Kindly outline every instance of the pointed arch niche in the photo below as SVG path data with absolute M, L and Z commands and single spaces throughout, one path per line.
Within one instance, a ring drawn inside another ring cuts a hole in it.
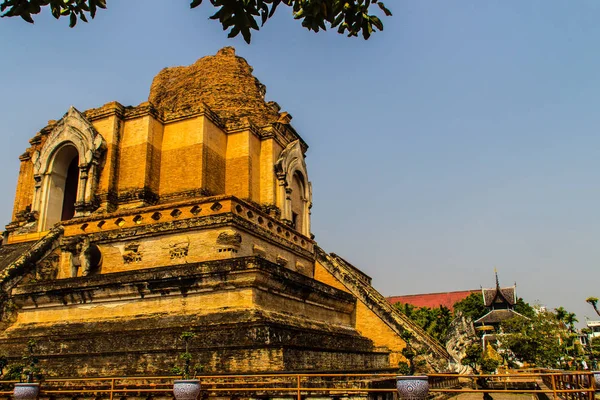
M 103 151 L 106 146 L 103 138 L 83 115 L 72 106 L 49 135 L 41 149 L 33 154 L 32 161 L 34 165 L 34 180 L 35 188 L 32 209 L 39 212 L 38 231 L 48 230 L 58 222 L 80 216 L 89 215 L 94 208 L 93 198 L 99 172 L 99 164 Z
M 308 180 L 307 170 L 301 145 L 299 139 L 288 145 L 281 153 L 275 167 L 276 174 L 278 181 L 277 206 L 281 209 L 282 215 L 282 219 L 306 237 L 310 237 L 310 209 L 312 206 L 312 191 L 310 182 Z

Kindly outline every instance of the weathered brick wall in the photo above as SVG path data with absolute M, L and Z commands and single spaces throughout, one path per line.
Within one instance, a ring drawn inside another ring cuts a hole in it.
M 384 347 L 390 350 L 389 361 L 391 367 L 397 367 L 399 361 L 406 360 L 400 353 L 406 344 L 395 331 L 380 318 L 373 310 L 366 306 L 364 302 L 357 300 L 355 315 L 355 325 L 358 332 L 372 340 L 376 347 Z M 325 269 L 321 263 L 317 261 L 315 264 L 315 279 L 344 291 L 351 292 L 341 282 Z
M 178 336 L 184 330 L 193 329 L 197 334 L 190 349 L 196 359 L 205 366 L 207 372 L 252 372 L 318 370 L 344 371 L 389 368 L 388 351 L 375 351 L 370 340 L 359 335 L 353 328 L 354 297 L 309 278 L 254 257 L 110 274 L 18 286 L 13 298 L 18 312 L 10 327 L 0 337 L 0 350 L 13 361 L 17 361 L 29 337 L 37 340 L 42 364 L 48 376 L 152 375 L 168 373 L 183 345 Z
M 277 182 L 273 168 L 284 146 L 300 138 L 289 124 L 290 114 L 279 112 L 279 105 L 265 101 L 265 88 L 252 74 L 252 69 L 244 59 L 237 56 L 232 48 L 225 48 L 213 56 L 204 57 L 192 65 L 165 69 L 155 77 L 150 92 L 149 101 L 134 107 L 125 107 L 114 101 L 98 108 L 86 110 L 84 114 L 104 140 L 105 151 L 101 158 L 96 187 L 93 200 L 98 212 L 106 212 L 199 196 L 229 194 L 267 205 L 277 204 Z M 31 156 L 42 148 L 45 140 L 57 124 L 53 121 L 32 139 L 32 145 L 23 157 L 15 199 L 13 220 L 32 203 L 34 189 Z M 308 146 L 302 141 L 304 152 Z

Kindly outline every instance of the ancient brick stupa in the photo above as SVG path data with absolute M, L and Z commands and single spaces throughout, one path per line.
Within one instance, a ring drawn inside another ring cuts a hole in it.
M 22 156 L 12 222 L 7 225 L 0 251 L 2 318 L 0 352 L 18 360 L 29 337 L 37 339 L 42 366 L 49 376 L 99 376 L 168 374 L 183 344 L 177 339 L 184 329 L 198 333 L 190 350 L 208 372 L 313 371 L 383 371 L 397 368 L 404 342 L 399 335 L 407 329 L 415 335 L 415 345 L 427 351 L 430 368 L 443 366 L 448 356 L 443 348 L 394 310 L 372 286 L 369 277 L 342 259 L 319 248 L 310 233 L 311 187 L 305 162 L 306 144 L 290 124 L 291 116 L 273 102 L 265 102 L 265 88 L 252 74 L 252 68 L 229 47 L 203 59 L 190 66 L 163 69 L 154 79 L 148 101 L 132 108 L 113 102 L 82 112 L 72 107 L 57 121 L 52 121 L 30 140 L 31 145 Z

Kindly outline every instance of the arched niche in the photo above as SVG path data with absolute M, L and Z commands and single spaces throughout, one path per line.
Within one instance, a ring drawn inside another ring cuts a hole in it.
M 49 178 L 47 182 L 46 195 L 44 200 L 45 206 L 45 210 L 42 221 L 47 228 L 52 226 L 57 222 L 71 219 L 75 214 L 75 206 L 77 199 L 77 195 L 79 175 L 78 161 L 79 155 L 76 148 L 72 144 L 68 143 L 58 149 L 53 156 L 50 168 Z
M 89 215 L 95 206 L 93 199 L 98 177 L 100 160 L 106 146 L 103 138 L 83 115 L 72 106 L 48 136 L 41 149 L 33 154 L 32 159 L 34 166 L 34 182 L 35 186 L 32 210 L 39 212 L 38 232 L 49 229 L 57 222 L 75 217 Z
M 276 164 L 275 169 L 278 181 L 277 206 L 281 209 L 282 215 L 282 219 L 303 235 L 310 237 L 310 209 L 312 206 L 312 194 L 311 185 L 308 179 L 307 170 L 301 145 L 299 140 L 292 142 L 282 151 Z

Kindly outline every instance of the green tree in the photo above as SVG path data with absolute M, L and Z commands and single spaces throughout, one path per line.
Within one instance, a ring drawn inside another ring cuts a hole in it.
M 518 298 L 516 303 L 514 307 L 514 311 L 518 312 L 520 314 L 529 318 L 533 318 L 535 315 L 535 311 L 533 307 L 528 303 L 525 302 L 522 298 Z
M 574 324 L 578 321 L 575 313 L 569 312 L 561 306 L 555 309 L 555 315 L 557 319 L 561 322 L 563 322 L 570 332 L 575 333 L 575 328 Z
M 498 335 L 501 348 L 508 350 L 509 361 L 527 362 L 538 367 L 549 368 L 558 368 L 562 366 L 562 361 L 569 356 L 568 351 L 569 347 L 573 345 L 573 337 L 562 321 L 558 319 L 556 313 L 545 311 L 539 311 L 530 319 L 514 317 L 502 322 L 501 326 L 502 334 Z
M 454 310 L 455 316 L 460 312 L 464 316 L 474 321 L 485 315 L 488 311 L 483 302 L 483 297 L 481 293 L 476 292 L 471 294 L 464 299 L 454 304 Z
M 483 351 L 482 345 L 478 341 L 471 344 L 466 348 L 465 352 L 465 356 L 461 361 L 462 365 L 470 366 L 473 370 L 474 373 L 485 373 L 483 374 L 493 373 L 497 369 L 500 364 L 500 361 L 494 359 L 486 356 Z
M 379 17 L 372 13 L 373 7 L 378 7 L 379 11 L 388 17 L 392 15 L 381 0 L 210 0 L 210 4 L 218 10 L 209 19 L 218 20 L 221 24 L 224 30 L 229 29 L 228 37 L 234 37 L 241 33 L 246 42 L 250 44 L 251 36 L 251 30 L 259 30 L 259 24 L 264 25 L 268 19 L 272 17 L 280 4 L 292 8 L 294 19 L 299 20 L 304 28 L 316 32 L 330 28 L 337 28 L 338 33 L 347 35 L 351 37 L 361 35 L 367 40 L 373 32 L 383 30 L 383 24 Z M 56 19 L 64 16 L 69 18 L 69 26 L 74 27 L 78 20 L 88 22 L 88 17 L 94 18 L 98 9 L 106 9 L 106 0 L 0 0 L 0 11 L 3 17 L 20 17 L 31 23 L 35 22 L 31 16 L 40 13 L 43 8 L 49 7 L 52 14 Z M 195 8 L 201 5 L 204 0 L 191 0 L 190 7 Z M 167 6 L 172 0 L 163 3 Z
M 415 307 L 414 305 L 401 303 L 396 303 L 395 307 L 418 325 L 441 344 L 445 343 L 446 338 L 450 324 L 453 318 L 451 311 L 446 306 L 441 306 L 436 308 L 422 307 Z

